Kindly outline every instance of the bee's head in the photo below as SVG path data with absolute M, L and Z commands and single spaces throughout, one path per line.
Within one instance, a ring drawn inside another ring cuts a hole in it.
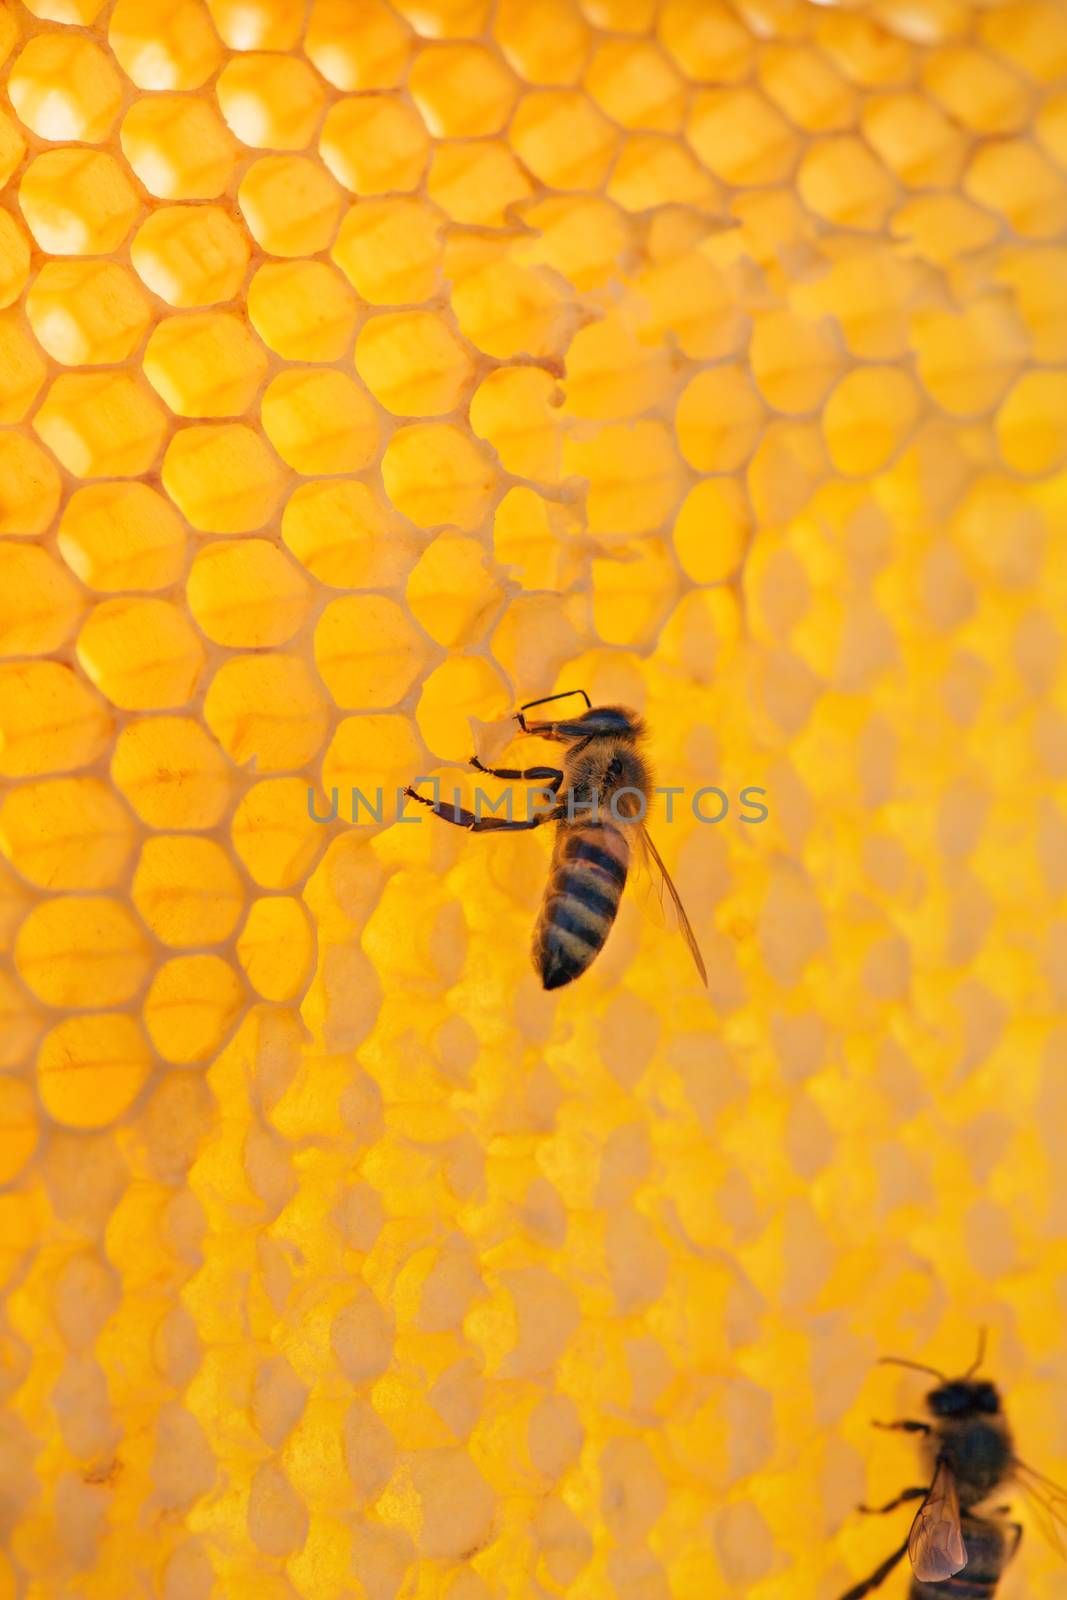
M 977 1415 L 997 1415 L 1000 1411 L 1000 1397 L 995 1385 L 988 1381 L 960 1378 L 947 1381 L 927 1394 L 927 1406 L 933 1415 L 940 1418 L 957 1420 Z
M 595 707 L 586 710 L 577 716 L 563 720 L 549 721 L 533 721 L 525 719 L 522 712 L 517 715 L 524 732 L 557 742 L 566 743 L 606 736 L 621 739 L 638 739 L 643 733 L 643 723 L 634 711 L 623 707 Z

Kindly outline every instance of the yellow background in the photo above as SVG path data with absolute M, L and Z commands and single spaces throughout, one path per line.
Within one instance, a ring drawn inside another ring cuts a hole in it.
M 962 1370 L 984 1322 L 1025 1458 L 1067 1475 L 1067 1037 L 1067 692 L 1061 631 L 1067 597 L 1067 11 L 1051 0 L 146 0 L 4 0 L 0 236 L 0 922 L 5 952 L 0 1100 L 0 1596 L 36 1600 L 525 1600 L 567 1592 L 581 1600 L 832 1600 L 900 1539 L 907 1517 L 866 1525 L 851 1508 L 915 1479 L 914 1447 L 868 1424 L 921 1403 L 923 1380 L 872 1365 L 887 1350 Z M 548 838 L 473 839 L 448 828 L 313 824 L 305 793 L 461 774 L 472 733 L 527 698 L 576 685 L 645 714 L 660 782 L 721 785 L 734 804 L 719 826 L 659 822 L 658 839 L 693 915 L 712 976 L 701 993 L 682 945 L 629 895 L 607 951 L 576 986 L 545 997 L 527 959 Z M 1002 1594 L 1067 1594 L 1061 1560 L 1031 1536 Z M 745 784 L 768 789 L 771 820 L 745 827 L 735 802 Z

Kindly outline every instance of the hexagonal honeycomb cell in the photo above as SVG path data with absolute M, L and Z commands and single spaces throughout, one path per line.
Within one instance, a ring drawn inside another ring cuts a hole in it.
M 120 1013 L 76 1017 L 55 1026 L 43 1040 L 37 1060 L 37 1080 L 40 1097 L 50 1116 L 58 1125 L 81 1129 L 100 1129 L 117 1121 L 127 1111 L 151 1073 L 152 1057 L 147 1041 L 132 1019 Z
M 417 200 L 400 198 L 366 202 L 352 208 L 343 219 L 330 253 L 361 298 L 374 305 L 402 305 L 424 301 L 434 293 L 442 250 L 442 220 L 434 208 Z
M 345 188 L 358 195 L 368 196 L 416 189 L 428 159 L 429 139 L 425 126 L 415 111 L 400 99 L 386 95 L 370 95 L 340 100 L 327 112 L 319 138 L 319 150 L 326 167 Z
M 207 1061 L 216 1054 L 242 1010 L 246 995 L 238 975 L 228 963 L 216 956 L 200 954 L 173 958 L 159 966 L 144 1004 L 143 1024 L 153 1044 L 165 1061 L 186 1067 Z
M 121 79 L 108 53 L 86 36 L 64 31 L 43 32 L 30 39 L 11 68 L 7 90 L 17 115 L 27 128 L 46 141 L 102 143 L 111 131 L 122 102 Z
M 365 323 L 356 342 L 355 361 L 358 373 L 378 401 L 390 412 L 404 416 L 435 416 L 455 411 L 475 369 L 469 353 L 442 319 L 428 311 L 411 311 L 375 316 Z
M 257 771 L 299 770 L 308 766 L 322 747 L 330 727 L 326 693 L 318 677 L 300 655 L 262 651 L 256 654 L 238 654 L 223 662 L 212 679 L 204 699 L 204 719 L 216 742 L 206 748 L 227 756 L 239 767 L 254 766 Z M 219 781 L 229 782 L 229 768 L 223 763 Z
M 243 886 L 238 872 L 217 840 L 188 835 L 157 834 L 147 839 L 141 850 L 130 889 L 133 905 L 151 932 L 166 946 L 192 947 L 222 943 L 234 929 L 242 905 Z
M 100 602 L 88 617 L 78 637 L 78 660 L 86 675 L 114 705 L 133 710 L 185 705 L 192 697 L 204 660 L 204 648 L 183 611 L 176 604 L 158 599 L 117 598 Z
M 238 192 L 239 206 L 252 239 L 265 253 L 291 259 L 311 255 L 328 248 L 333 239 L 341 207 L 341 193 L 327 171 L 311 158 L 292 155 L 265 156 L 245 170 Z
M 224 53 L 204 0 L 122 0 L 116 0 L 107 28 L 107 41 L 120 68 L 138 89 L 158 91 L 196 89 L 220 67 Z
M 209 638 L 224 646 L 252 648 L 286 643 L 301 626 L 313 608 L 312 589 L 299 567 L 267 540 L 248 538 L 237 541 L 218 541 L 205 545 L 194 559 L 185 585 L 189 609 L 201 631 Z
M 0 546 L 0 655 L 13 657 L 55 653 L 70 636 L 82 616 L 86 602 L 80 587 L 58 561 L 47 550 L 26 541 L 5 540 Z
M 54 360 L 69 366 L 117 364 L 129 358 L 141 343 L 152 318 L 151 304 L 132 274 L 120 264 L 105 260 L 48 262 L 42 267 L 26 297 L 26 311 L 35 339 Z
M 131 262 L 144 284 L 172 307 L 194 307 L 232 299 L 242 283 L 251 251 L 250 241 L 226 211 L 216 207 L 175 206 L 158 208 L 146 219 L 131 242 Z
M 183 516 L 199 531 L 209 533 L 240 533 L 254 531 L 269 519 L 281 494 L 284 478 L 279 462 L 259 433 L 245 424 L 224 423 L 215 425 L 192 426 L 173 436 L 163 458 L 162 486 Z
M 379 418 L 367 393 L 354 379 L 336 370 L 290 367 L 272 380 L 263 397 L 261 408 L 262 427 L 282 460 L 302 475 L 353 473 L 365 468 L 377 453 L 379 441 Z
M 124 799 L 148 826 L 164 829 L 208 829 L 218 823 L 225 814 L 235 780 L 225 754 L 198 720 L 173 716 L 148 716 L 125 723 L 117 739 L 110 764 L 110 777 Z
M 144 386 L 132 374 L 119 370 L 100 374 L 73 374 L 56 378 L 33 420 L 34 429 L 59 461 L 74 477 L 137 477 L 147 472 L 156 460 L 167 431 L 163 413 Z
M 214 87 L 219 107 L 232 133 L 246 146 L 276 150 L 300 150 L 309 143 L 317 127 L 324 100 L 323 90 L 312 68 L 299 58 L 281 55 L 249 53 L 236 56 L 223 68 Z
M 163 319 L 153 331 L 141 359 L 147 380 L 175 414 L 182 417 L 215 418 L 239 415 L 249 409 L 267 370 L 269 356 L 241 318 L 225 312 L 207 312 Z
M 0 971 L 0 1598 L 197 1600 L 835 1600 L 884 1563 L 899 1535 L 853 1511 L 916 1480 L 910 1442 L 872 1433 L 870 1419 L 921 1415 L 923 1378 L 877 1366 L 880 1354 L 965 1371 L 981 1328 L 1022 1460 L 1067 1481 L 1062 1295 L 1067 717 L 1063 546 L 1067 475 L 1067 10 L 1051 0 L 0 0 Z M 468 765 L 550 775 L 562 747 L 520 735 L 522 704 L 577 690 L 643 717 L 655 780 L 648 827 L 685 905 L 708 970 L 703 988 L 656 883 L 634 857 L 609 940 L 580 979 L 547 993 L 528 958 L 550 871 L 551 827 L 477 834 L 433 817 L 404 792 L 526 820 L 526 787 Z M 1013 1481 L 1001 1493 L 1029 1534 L 997 1583 L 997 1600 L 1063 1600 L 1063 1565 Z M 906 1562 L 880 1592 L 904 1595 Z
M 121 136 L 122 151 L 131 169 L 150 194 L 158 198 L 177 200 L 215 199 L 226 189 L 238 159 L 238 148 L 214 108 L 196 96 L 162 95 L 134 102 L 123 121 Z
M 267 262 L 258 268 L 248 286 L 247 303 L 249 320 L 264 343 L 286 361 L 329 362 L 338 360 L 350 345 L 359 314 L 357 299 L 343 276 L 324 261 L 310 260 L 291 262 Z
M 131 175 L 118 159 L 106 152 L 75 148 L 43 149 L 25 169 L 19 187 L 19 207 L 40 250 L 56 255 L 103 255 L 120 249 L 140 208 Z
M 57 546 L 70 569 L 91 589 L 114 592 L 166 589 L 176 582 L 185 564 L 186 535 L 181 520 L 167 500 L 145 483 L 130 481 L 86 486 L 75 491 L 65 504 L 57 531 Z

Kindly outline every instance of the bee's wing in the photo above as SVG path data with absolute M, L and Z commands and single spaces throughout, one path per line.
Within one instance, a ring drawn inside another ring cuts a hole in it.
M 908 1551 L 916 1578 L 924 1582 L 941 1582 L 964 1568 L 967 1562 L 967 1554 L 961 1531 L 959 1501 L 955 1478 L 947 1464 L 942 1459 L 938 1464 L 931 1487 L 914 1520 L 908 1542 Z
M 1064 1534 L 1067 1529 L 1067 1490 L 1033 1469 L 1016 1459 L 1014 1463 L 1014 1474 L 1031 1504 L 1042 1533 L 1053 1548 L 1063 1557 L 1067 1558 L 1067 1539 Z
M 694 933 L 676 888 L 646 828 L 642 825 L 639 829 L 639 840 L 644 861 L 655 882 L 667 891 L 676 912 L 679 926 L 693 958 L 702 983 L 707 984 L 707 975 L 705 965 Z

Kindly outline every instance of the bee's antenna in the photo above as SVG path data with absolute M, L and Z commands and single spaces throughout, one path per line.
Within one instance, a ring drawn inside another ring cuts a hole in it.
M 982 1326 L 979 1331 L 978 1351 L 974 1362 L 964 1375 L 965 1380 L 971 1378 L 980 1368 L 985 1357 L 988 1331 L 987 1326 Z
M 583 688 L 572 691 L 565 691 L 526 703 L 521 706 L 515 717 L 523 731 L 526 732 L 524 713 L 531 708 L 575 695 L 580 695 L 584 698 L 587 709 L 591 709 L 591 702 L 587 692 Z
M 580 695 L 584 698 L 587 708 L 591 710 L 591 702 L 587 693 L 583 688 L 572 691 L 565 691 L 525 703 L 520 709 L 524 712 L 533 707 L 575 695 Z
M 892 1357 L 881 1357 L 877 1364 L 891 1364 L 927 1373 L 936 1377 L 942 1384 L 948 1381 L 944 1373 L 930 1366 L 902 1358 Z

